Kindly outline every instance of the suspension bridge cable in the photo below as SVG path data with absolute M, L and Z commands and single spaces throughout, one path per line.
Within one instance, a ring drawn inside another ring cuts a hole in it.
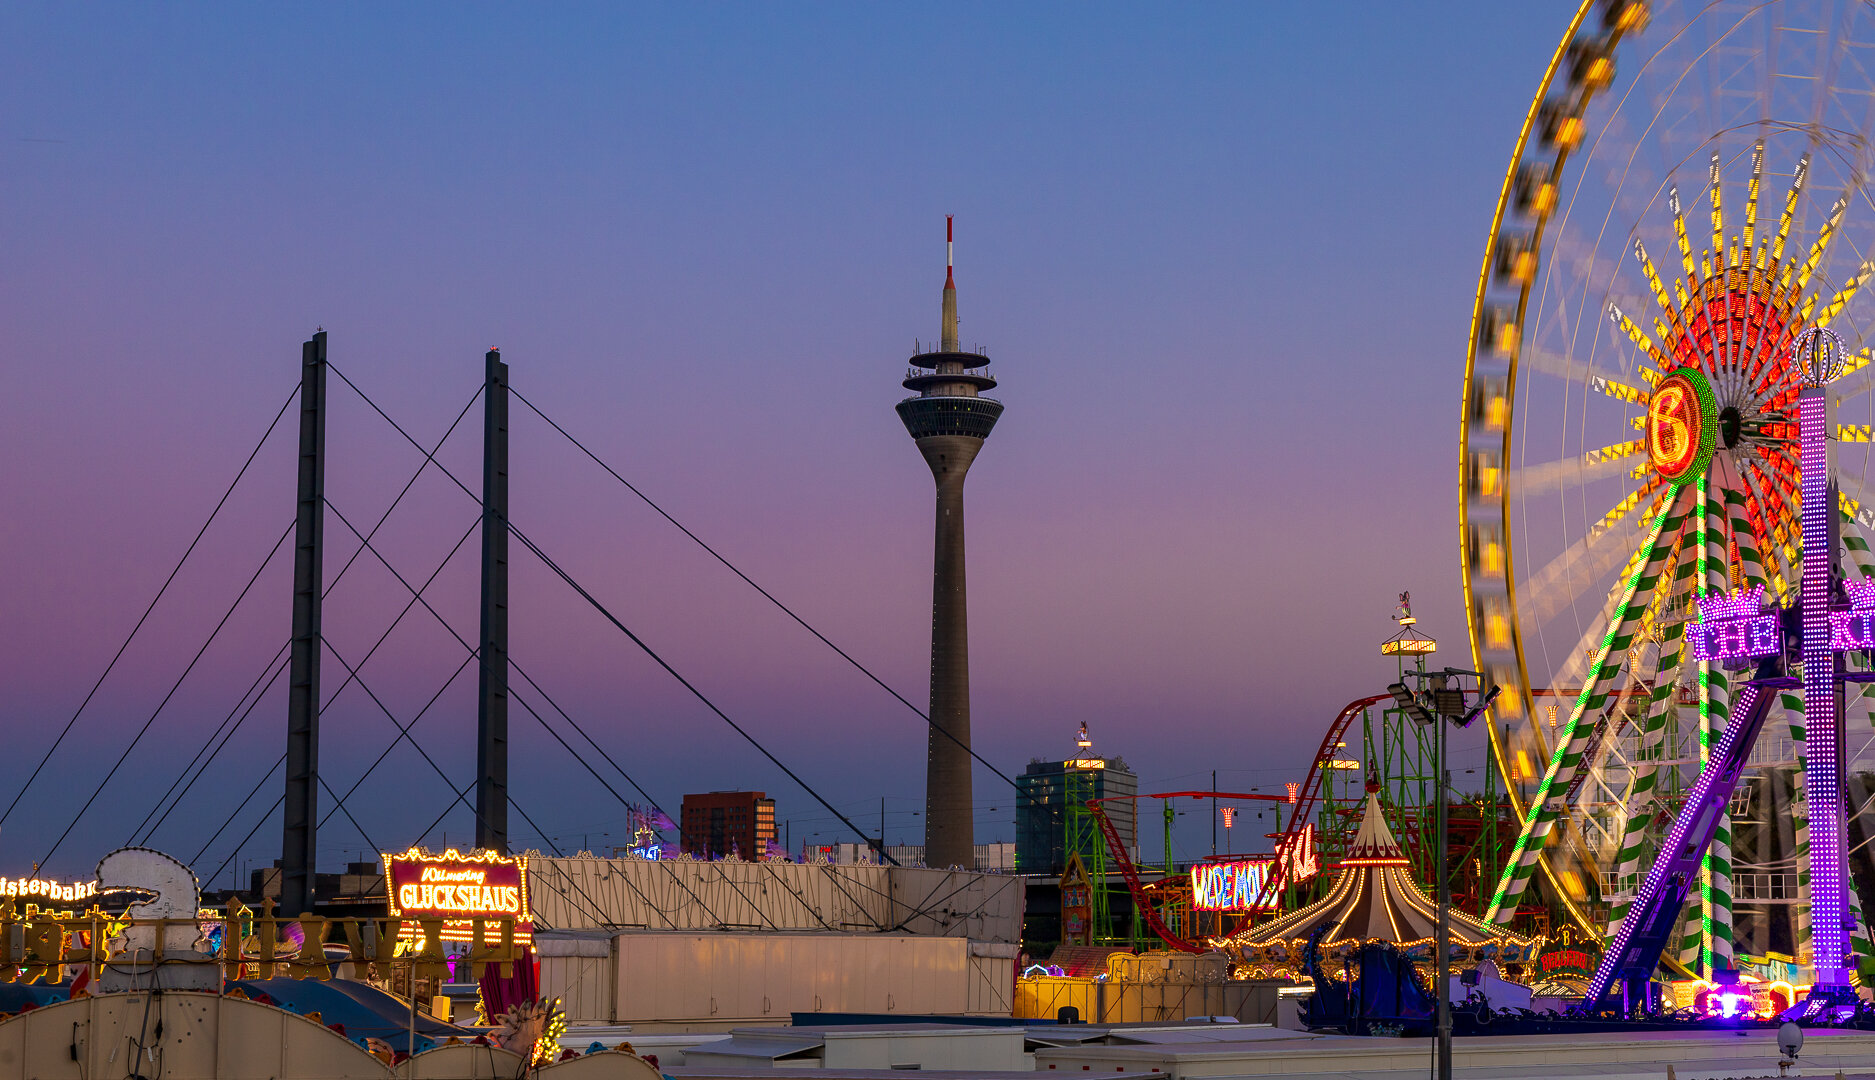
M 541 725 L 557 741 L 616 799 L 629 809 L 631 805 L 556 731 L 546 721 L 538 712 L 510 687 L 510 696 L 521 704 Z M 672 872 L 672 880 L 718 922 L 722 921 L 701 897 Z
M 272 547 L 182 672 L 128 745 L 110 770 L 51 847 L 36 865 L 45 865 L 93 804 L 132 753 L 137 745 L 150 728 L 243 601 L 293 530 L 293 525 L 289 524 Z
M 632 631 L 510 522 L 509 531 L 570 587 L 580 594 L 588 603 L 700 702 L 825 808 L 836 816 L 863 841 L 868 835 L 838 810 L 743 727 L 738 724 Z M 880 853 L 894 866 L 900 865 L 893 857 L 883 851 L 883 844 Z
M 277 654 L 268 669 L 248 692 L 253 696 L 250 702 L 245 695 L 242 700 L 248 703 L 245 711 L 241 711 L 239 719 L 235 719 L 235 711 L 239 710 L 241 702 L 237 702 L 236 709 L 231 711 L 221 726 L 226 727 L 229 719 L 234 719 L 233 726 L 208 755 L 206 759 L 182 787 L 181 792 L 175 795 L 174 801 L 169 802 L 168 809 L 162 809 L 169 796 L 167 792 L 138 828 L 141 838 L 134 832 L 131 841 L 132 846 L 148 845 L 154 834 L 173 812 L 230 740 L 263 699 L 265 692 L 261 679 L 268 688 L 288 668 L 288 658 L 283 655 L 287 649 L 283 648 L 281 654 Z M 178 784 L 187 773 L 189 768 L 195 766 L 193 761 L 177 779 Z M 210 737 L 211 742 L 220 734 L 223 728 L 219 727 Z M 206 742 L 198 752 L 197 757 L 210 748 Z M 175 789 L 177 783 L 172 783 L 171 792 Z M 162 810 L 161 816 L 156 816 L 158 810 Z M 152 817 L 156 818 L 154 824 L 150 823 Z M 253 692 L 258 688 L 260 693 Z
M 338 804 L 318 823 L 322 826 L 335 810 L 343 806 L 345 802 L 369 777 L 375 770 L 407 737 L 407 731 L 400 730 L 399 734 L 357 779 L 343 796 L 338 796 Z M 413 717 L 410 727 L 419 721 L 476 657 L 472 653 L 451 675 L 419 712 Z
M 285 794 L 283 792 L 259 819 L 242 840 L 237 843 L 226 859 L 204 881 L 214 881 L 259 829 L 284 802 Z M 192 861 L 191 865 L 200 859 L 199 853 L 197 859 Z M 284 761 L 284 754 L 280 760 Z
M 533 542 L 510 520 L 508 524 L 509 532 L 616 628 L 698 700 L 748 742 L 803 790 L 844 823 L 863 841 L 868 835 L 838 810 L 745 729 L 739 725 L 624 624 Z M 403 437 L 427 457 L 429 453 L 337 367 L 328 362 L 328 367 Z M 436 462 L 437 467 L 480 506 L 482 500 L 445 467 Z M 900 865 L 893 857 L 881 850 L 881 855 L 893 865 Z
M 480 651 L 465 639 L 448 620 L 444 618 L 442 613 L 433 607 L 429 606 L 429 600 L 424 600 L 424 592 L 429 590 L 429 581 L 435 581 L 436 574 L 432 574 L 422 587 L 413 587 L 398 569 L 390 563 L 390 559 L 386 559 L 383 552 L 371 545 L 371 537 L 358 535 L 358 530 L 338 507 L 328 499 L 325 507 L 332 511 L 332 516 L 339 518 L 339 525 L 345 525 L 345 529 L 358 538 L 358 544 L 360 544 L 360 551 L 371 551 L 371 555 L 394 577 L 398 580 L 399 585 L 403 585 L 403 589 L 411 594 L 411 601 L 402 608 L 407 611 L 417 604 L 424 606 L 424 611 L 429 611 L 429 615 L 449 633 L 451 637 L 456 637 L 456 641 L 469 656 L 463 660 L 463 667 L 469 666 L 469 662 L 480 655 Z M 553 708 L 577 731 L 586 742 L 591 742 L 592 746 L 602 757 L 606 757 L 607 763 L 617 770 L 632 787 L 637 787 L 637 792 L 651 802 L 651 806 L 659 813 L 669 818 L 669 814 L 664 814 L 664 808 L 658 805 L 657 799 L 652 799 L 651 794 L 646 791 L 628 774 L 606 752 L 597 742 L 592 741 L 592 737 L 585 732 L 585 727 L 582 727 L 557 704 L 547 694 L 546 690 L 541 690 L 539 682 L 534 682 L 525 671 L 521 671 L 521 675 L 536 692 L 553 704 Z M 561 746 L 566 746 L 566 751 L 574 757 L 587 771 L 592 772 L 592 777 L 599 782 L 617 799 L 628 808 L 633 805 L 628 802 L 624 801 L 624 797 L 609 784 L 607 784 L 606 779 L 597 772 L 592 770 L 592 764 L 585 761 L 585 757 L 579 757 L 579 753 L 560 737 L 558 731 L 553 731 L 553 727 L 548 727 L 545 716 L 540 716 L 540 712 L 534 712 L 534 707 L 528 703 L 526 697 L 520 697 L 514 694 L 514 686 L 508 686 L 508 694 L 518 701 L 521 708 L 531 712 L 535 720 L 540 720 L 540 726 L 547 727 L 547 732 L 561 742 Z M 385 754 L 390 754 L 390 750 L 396 750 L 397 743 L 393 741 L 379 758 L 371 763 L 371 767 L 365 774 L 369 774 L 372 769 L 377 769 L 377 761 L 383 761 Z M 463 532 L 463 538 L 456 543 L 456 547 L 462 547 L 465 540 L 469 540 L 469 532 L 473 532 L 480 523 L 480 516 L 467 532 Z M 510 658 L 507 663 L 514 667 L 514 658 Z M 437 572 L 441 572 L 444 566 L 437 566 Z M 456 551 L 452 550 L 449 557 L 456 555 Z M 398 615 L 398 619 L 403 619 L 403 615 Z M 416 724 L 416 720 L 411 720 L 411 724 Z M 458 673 L 461 673 L 461 667 L 458 667 Z M 443 560 L 448 563 L 448 558 Z M 423 708 L 428 710 L 428 705 Z M 515 666 L 518 672 L 519 667 Z
M 285 796 L 284 791 L 267 810 L 261 816 L 250 830 L 216 869 L 213 873 L 201 879 L 204 885 L 215 880 L 233 859 L 238 856 L 239 852 L 269 818 L 273 812 L 283 804 Z M 381 850 L 359 823 L 347 811 L 346 815 L 358 830 L 360 835 L 373 850 Z M 201 857 L 206 851 L 207 845 L 191 861 L 191 865 L 200 861 Z M 328 794 L 333 794 L 329 785 L 321 777 L 320 782 Z M 223 824 L 222 829 L 218 829 L 216 835 L 225 830 L 227 823 Z M 235 812 L 246 805 L 245 798 Z M 262 778 L 263 782 L 271 775 L 271 769 L 267 775 Z M 279 761 L 284 763 L 285 757 L 284 753 Z M 253 798 L 251 792 L 247 799 Z M 232 822 L 232 814 L 228 822 Z M 279 765 L 277 761 L 275 768 Z
M 372 850 L 377 851 L 382 850 L 349 810 L 343 806 L 343 800 L 339 800 L 337 807 L 358 831 L 360 836 Z M 338 799 L 337 794 L 321 775 L 319 784 L 331 798 Z M 330 818 L 330 811 L 326 817 Z
M 219 513 L 298 393 L 297 384 L 213 509 L 134 626 L 94 684 L 7 808 L 0 816 L 0 826 L 5 822 L 61 744 L 153 611 Z
M 211 734 L 188 764 L 184 767 L 170 787 L 138 827 L 138 831 L 142 830 L 163 806 L 164 802 L 169 800 L 170 794 L 175 792 L 176 787 L 201 758 L 204 753 L 208 753 L 208 759 L 182 789 L 181 793 L 175 795 L 175 799 L 154 825 L 150 825 L 141 842 L 146 843 L 155 831 L 176 807 L 196 782 L 200 779 L 207 767 L 222 751 L 259 702 L 257 698 L 241 715 L 240 719 L 235 721 L 234 728 L 227 731 L 225 736 L 221 735 L 222 729 L 241 707 L 241 701 L 237 701 L 235 706 L 217 729 Z M 430 461 L 426 459 L 405 483 L 397 495 L 385 509 L 365 537 L 366 541 L 375 536 L 424 472 L 430 467 Z M 433 447 L 432 453 L 439 451 L 482 394 L 482 388 L 478 387 L 475 392 Z M 331 594 L 365 550 L 362 545 L 353 551 L 339 571 L 324 588 L 321 594 L 322 600 Z M 266 678 L 271 682 L 266 673 L 276 664 L 280 664 L 287 656 L 292 642 L 285 642 L 269 664 L 268 668 L 264 668 L 261 676 L 257 677 L 256 685 L 260 684 L 261 679 Z M 374 645 L 361 664 L 366 663 L 403 616 L 401 612 L 397 618 Z M 350 683 L 349 679 L 329 696 L 319 711 L 322 716 L 325 710 Z M 217 736 L 221 736 L 221 742 L 209 753 L 209 746 L 214 743 Z M 457 547 L 467 540 L 467 532 L 458 542 Z M 445 565 L 454 554 L 453 548 L 451 555 L 444 560 Z M 277 678 L 280 671 L 275 671 L 272 678 Z M 472 523 L 469 533 L 474 531 L 475 527 Z M 133 831 L 133 843 L 139 842 L 134 839 L 135 835 Z M 283 663 L 279 670 L 285 670 Z M 249 693 L 253 693 L 253 687 L 250 687 Z
M 752 579 L 742 570 L 684 525 L 518 391 L 510 387 L 510 393 L 654 511 L 812 635 L 930 726 L 931 730 L 940 733 L 964 749 L 972 758 L 1013 787 L 1017 787 L 1016 782 L 978 754 L 954 734 L 937 723 L 868 668 L 828 638 L 791 608 Z
M 651 798 L 651 791 L 646 791 L 637 780 L 632 780 L 632 774 L 626 772 L 612 756 L 606 752 L 606 748 L 593 741 L 591 735 L 587 735 L 584 727 L 579 726 L 579 722 L 567 714 L 565 709 L 561 709 L 561 703 L 557 701 L 540 686 L 540 682 L 534 682 L 534 677 L 522 669 L 511 654 L 508 658 L 508 666 L 514 667 L 514 673 L 534 688 L 534 694 L 539 694 L 550 709 L 561 714 L 561 718 L 566 721 L 593 750 L 618 772 L 620 776 L 624 776 L 624 781 L 631 786 L 651 804 L 651 808 L 665 817 L 670 817 L 664 810 L 664 806 L 658 806 L 658 801 Z M 679 831 L 683 831 L 680 824 Z
M 546 834 L 520 806 L 511 796 L 510 803 L 528 824 L 536 830 L 538 838 L 546 842 L 556 856 L 564 857 L 564 853 L 554 841 L 552 837 Z M 419 843 L 440 825 L 450 812 L 454 811 L 455 805 L 453 801 L 428 827 L 418 834 Z M 473 780 L 469 785 L 456 791 L 456 801 L 466 802 L 466 794 L 476 786 Z
M 351 665 L 347 663 L 327 639 L 320 635 L 326 651 L 353 675 L 356 682 L 378 708 L 399 730 L 402 738 L 406 738 L 452 791 L 456 790 L 453 782 L 408 730 L 383 703 Z M 457 800 L 464 803 L 480 823 L 480 812 L 458 793 Z
M 278 809 L 284 803 L 285 795 L 283 791 L 272 805 L 263 813 L 250 830 L 216 869 L 213 873 L 201 879 L 204 885 L 215 880 L 233 859 L 238 856 L 239 852 L 269 818 L 274 810 Z M 358 830 L 360 835 L 373 850 L 381 850 L 359 823 L 347 812 L 347 816 Z M 207 849 L 208 844 L 191 860 L 191 865 L 199 861 Z M 217 832 L 217 836 L 233 821 L 233 814 Z M 329 795 L 333 794 L 332 790 L 321 777 L 320 782 Z M 236 814 L 252 797 L 253 791 L 249 795 L 236 809 Z M 285 760 L 285 754 L 276 762 L 275 769 Z M 268 774 L 262 777 L 263 784 L 271 775 L 272 769 Z M 258 785 L 254 790 L 259 791 Z
M 452 560 L 470 535 L 475 532 L 479 519 L 462 537 L 425 580 L 422 586 L 414 592 L 412 598 L 404 607 L 360 661 L 359 668 L 364 667 L 383 643 L 416 605 L 421 596 Z M 433 706 L 435 702 L 466 666 L 466 660 L 439 689 L 411 721 L 411 727 Z M 364 781 L 381 761 L 393 750 L 404 737 L 401 733 L 347 792 L 348 796 Z M 349 675 L 347 680 L 327 701 L 325 706 L 321 708 L 321 716 L 345 688 L 356 680 Z M 365 549 L 361 545 L 360 552 Z

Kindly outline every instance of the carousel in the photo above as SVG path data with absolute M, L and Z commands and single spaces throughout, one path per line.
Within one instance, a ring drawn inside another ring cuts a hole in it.
M 1385 820 L 1376 789 L 1370 786 L 1356 836 L 1325 899 L 1225 938 L 1212 939 L 1211 944 L 1231 956 L 1239 978 L 1300 978 L 1304 972 L 1304 950 L 1313 935 L 1323 962 L 1347 960 L 1366 945 L 1389 944 L 1413 961 L 1431 961 L 1438 920 L 1436 907 L 1414 881 L 1409 862 Z M 1531 963 L 1542 943 L 1487 924 L 1456 909 L 1448 910 L 1448 927 L 1453 971 L 1463 972 L 1487 961 L 1512 975 Z

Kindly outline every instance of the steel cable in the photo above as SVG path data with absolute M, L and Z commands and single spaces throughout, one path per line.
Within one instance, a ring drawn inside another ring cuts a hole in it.
M 143 626 L 231 495 L 298 393 L 297 386 L 284 403 L 231 482 L 154 597 L 94 684 L 7 808 L 0 816 L 0 826 L 4 824 L 60 745 Z
M 519 392 L 510 387 L 509 392 L 649 507 L 785 614 L 926 723 L 934 731 L 940 733 L 965 750 L 972 758 L 1013 787 L 1018 787 L 1015 781 L 979 755 L 954 734 L 941 726 L 864 665 L 833 642 L 791 608 L 753 580 L 738 567 L 685 526 Z
M 866 834 L 748 732 L 739 725 L 624 624 L 533 542 L 510 520 L 507 524 L 508 531 L 617 629 L 715 715 L 727 724 L 795 783 L 863 840 Z M 328 368 L 335 374 L 404 438 L 428 458 L 466 494 L 480 506 L 481 499 L 428 452 L 337 367 L 328 363 Z M 896 860 L 881 850 L 882 857 L 894 865 L 899 865 Z

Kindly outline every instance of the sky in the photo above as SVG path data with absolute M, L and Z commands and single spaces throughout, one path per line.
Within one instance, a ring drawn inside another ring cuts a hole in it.
M 99 855 L 134 838 L 176 853 L 217 885 L 276 856 L 285 693 L 278 680 L 242 704 L 290 632 L 290 525 L 294 506 L 294 412 L 260 440 L 297 385 L 300 341 L 324 327 L 333 365 L 417 440 L 434 444 L 479 389 L 484 349 L 500 347 L 516 391 L 898 692 L 921 706 L 926 697 L 933 488 L 894 411 L 908 354 L 937 335 L 945 214 L 955 214 L 961 337 L 989 354 L 1006 410 L 966 486 L 975 748 L 1003 775 L 1068 751 L 1080 722 L 1151 791 L 1208 786 L 1271 791 L 1300 778 L 1336 710 L 1392 681 L 1378 648 L 1403 589 L 1448 662 L 1469 665 L 1458 579 L 1457 424 L 1469 307 L 1494 201 L 1524 110 L 1572 10 L 1562 2 L 1421 4 L 1027 5 L 6 5 L 0 16 L 0 290 L 10 379 L 0 399 L 0 686 L 1 874 L 86 875 Z M 684 676 L 861 828 L 916 843 L 922 830 L 924 723 L 701 551 L 517 400 L 512 421 L 513 522 Z M 605 849 L 624 840 L 623 798 L 675 808 L 684 791 L 765 789 L 796 846 L 856 837 L 516 544 L 511 655 L 645 795 L 535 697 L 580 758 L 515 708 L 512 788 L 519 846 Z M 467 845 L 472 817 L 448 792 L 473 774 L 476 701 L 462 646 L 421 606 L 405 617 L 323 715 L 321 772 L 343 794 L 430 699 L 420 719 L 321 832 L 321 868 L 415 843 Z M 367 532 L 424 459 L 341 379 L 330 390 L 324 685 L 331 695 L 403 609 L 409 593 L 371 553 L 331 584 Z M 465 639 L 476 636 L 476 504 L 446 477 L 427 470 L 372 542 L 399 576 L 420 582 L 467 536 L 424 595 Z M 25 786 L 257 443 L 253 465 L 42 771 Z M 982 765 L 974 777 L 979 841 L 1013 839 L 1013 789 Z M 479 406 L 436 455 L 472 491 L 480 485 Z M 166 817 L 162 792 L 231 717 L 241 725 Z M 1209 816 L 1199 808 L 1177 826 L 1181 858 L 1209 851 Z M 1457 767 L 1481 765 L 1480 736 L 1459 736 Z

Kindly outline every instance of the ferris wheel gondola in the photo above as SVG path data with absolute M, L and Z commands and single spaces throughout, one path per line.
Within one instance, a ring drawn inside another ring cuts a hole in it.
M 1696 594 L 1762 586 L 1775 598 L 1794 590 L 1801 558 L 1794 420 L 1797 343 L 1834 350 L 1845 376 L 1835 384 L 1840 426 L 1844 569 L 1875 574 L 1864 534 L 1875 522 L 1860 483 L 1875 439 L 1875 369 L 1868 349 L 1875 299 L 1864 295 L 1875 257 L 1875 7 L 1867 3 L 1591 0 L 1580 5 L 1538 86 L 1503 181 L 1474 300 L 1460 430 L 1462 571 L 1473 660 L 1507 691 L 1492 712 L 1491 750 L 1522 828 L 1486 917 L 1506 924 L 1541 892 L 1591 935 L 1618 921 L 1675 808 L 1727 718 L 1731 688 L 1723 665 L 1695 656 L 1686 639 Z M 1781 916 L 1802 948 L 1804 827 L 1801 700 L 1785 696 L 1749 786 L 1708 857 L 1678 959 L 1713 970 L 1733 966 L 1735 913 L 1752 907 L 1754 933 Z M 1851 756 L 1875 743 L 1867 702 L 1851 700 Z

